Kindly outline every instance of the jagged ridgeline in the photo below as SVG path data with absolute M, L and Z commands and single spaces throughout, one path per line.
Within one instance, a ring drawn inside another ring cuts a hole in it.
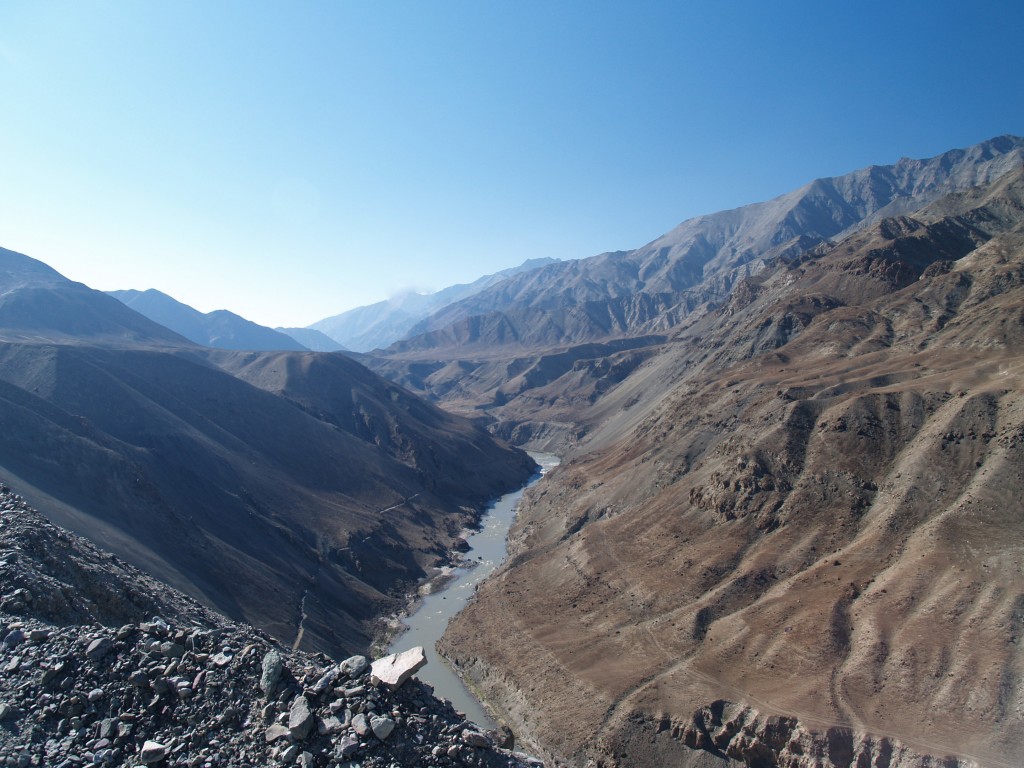
M 579 361 L 563 378 L 562 401 L 546 399 L 560 379 L 540 381 L 500 407 L 502 416 L 572 424 L 578 432 L 560 469 L 526 495 L 511 535 L 511 558 L 450 626 L 442 648 L 501 709 L 515 728 L 570 765 L 665 765 L 1006 766 L 1024 764 L 1024 575 L 1021 568 L 1024 519 L 1024 175 L 1019 163 L 981 186 L 965 185 L 918 208 L 870 222 L 808 251 L 777 253 L 725 296 L 688 314 L 638 362 L 616 377 L 599 360 Z M 985 164 L 993 159 L 977 149 L 959 154 Z

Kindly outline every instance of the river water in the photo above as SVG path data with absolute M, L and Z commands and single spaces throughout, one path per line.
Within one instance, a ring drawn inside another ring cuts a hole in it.
M 459 612 L 476 587 L 502 563 L 507 553 L 507 535 L 515 516 L 516 508 L 525 488 L 533 484 L 559 463 L 558 457 L 550 454 L 529 452 L 542 469 L 523 488 L 500 497 L 484 514 L 481 530 L 465 537 L 470 547 L 464 558 L 475 563 L 473 567 L 456 569 L 453 578 L 444 589 L 423 598 L 418 610 L 402 622 L 408 628 L 394 640 L 389 649 L 394 654 L 420 645 L 426 650 L 427 664 L 416 674 L 419 679 L 433 686 L 436 695 L 450 700 L 455 708 L 484 728 L 496 728 L 495 724 L 484 708 L 435 650 L 435 643 L 443 634 L 450 618 Z

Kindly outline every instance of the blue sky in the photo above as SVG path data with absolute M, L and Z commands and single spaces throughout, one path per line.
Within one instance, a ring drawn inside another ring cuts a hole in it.
M 204 311 L 225 307 L 266 325 L 303 325 L 408 288 L 435 290 L 538 257 L 576 258 L 643 245 L 686 218 L 773 197 L 815 178 L 962 147 L 1004 133 L 1024 134 L 1024 2 L 622 2 L 490 1 L 152 2 L 6 0 L 0 9 L 0 245 L 39 258 L 73 279 L 104 289 L 156 287 Z

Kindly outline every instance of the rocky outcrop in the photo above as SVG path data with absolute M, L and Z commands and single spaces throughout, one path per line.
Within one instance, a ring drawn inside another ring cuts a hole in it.
M 539 761 L 495 747 L 495 735 L 482 732 L 415 678 L 394 686 L 375 684 L 368 661 L 359 655 L 337 663 L 325 656 L 283 649 L 250 626 L 232 623 L 84 541 L 49 524 L 6 488 L 0 493 L 0 766 L 75 768 L 79 766 L 191 766 L 296 765 L 308 768 L 359 764 L 368 768 L 401 765 L 522 767 L 540 765 Z
M 821 766 L 849 766 L 853 768 L 930 768 L 940 765 L 944 768 L 970 768 L 978 763 L 951 756 L 925 755 L 894 738 L 867 734 L 847 727 L 836 726 L 821 728 L 808 727 L 795 718 L 775 715 L 764 716 L 755 709 L 719 699 L 695 712 L 688 722 L 680 723 L 664 720 L 648 724 L 654 733 L 674 738 L 689 748 L 728 758 L 754 768 L 773 766 L 781 768 L 817 768 Z

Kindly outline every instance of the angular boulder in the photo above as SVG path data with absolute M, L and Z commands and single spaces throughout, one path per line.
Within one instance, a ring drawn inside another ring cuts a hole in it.
M 375 716 L 370 717 L 370 726 L 373 733 L 376 737 L 382 741 L 386 740 L 390 735 L 394 729 L 396 724 L 394 720 L 389 717 Z
M 262 671 L 260 683 L 261 689 L 268 698 L 272 695 L 283 672 L 283 661 L 281 655 L 276 650 L 272 649 L 264 656 L 262 664 Z
M 315 719 L 310 707 L 308 699 L 303 695 L 298 695 L 293 700 L 290 708 L 288 724 L 290 732 L 294 738 L 301 741 L 309 735 L 315 724 Z
M 140 755 L 140 761 L 146 765 L 154 764 L 163 760 L 167 753 L 167 747 L 161 743 L 150 740 L 144 742 Z
M 423 647 L 418 646 L 403 652 L 393 654 L 374 661 L 371 666 L 371 680 L 375 685 L 384 684 L 395 690 L 402 685 L 417 671 L 425 665 L 427 661 Z

